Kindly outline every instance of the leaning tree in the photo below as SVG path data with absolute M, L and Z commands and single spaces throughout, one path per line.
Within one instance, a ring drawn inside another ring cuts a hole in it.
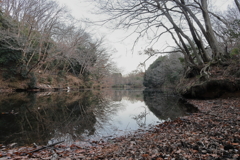
M 97 0 L 97 5 L 100 9 L 100 13 L 108 14 L 108 18 L 103 20 L 106 24 L 107 22 L 116 23 L 115 28 L 123 28 L 132 29 L 134 33 L 138 33 L 139 35 L 135 42 L 136 42 L 143 36 L 147 36 L 151 38 L 150 45 L 157 44 L 167 35 L 171 38 L 168 43 L 171 48 L 177 52 L 181 51 L 184 55 L 185 63 L 185 69 L 186 73 L 191 72 L 197 72 L 194 74 L 208 74 L 206 71 L 211 61 L 217 62 L 226 60 L 226 55 L 227 53 L 222 50 L 222 40 L 215 30 L 213 23 L 213 17 L 218 17 L 218 21 L 221 21 L 221 15 L 218 15 L 211 11 L 209 6 L 210 0 L 110 0 Z M 169 53 L 169 51 L 163 50 L 156 53 Z M 211 49 L 211 54 L 205 49 L 207 48 Z M 238 1 L 234 1 L 238 4 Z

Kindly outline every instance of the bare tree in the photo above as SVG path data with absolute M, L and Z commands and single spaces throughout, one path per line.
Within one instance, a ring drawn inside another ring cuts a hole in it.
M 212 21 L 213 19 L 213 25 L 214 31 L 217 36 L 218 40 L 220 43 L 219 45 L 225 56 L 229 57 L 230 56 L 230 52 L 235 48 L 239 48 L 239 41 L 240 29 L 239 31 L 240 25 L 240 20 L 239 22 L 240 17 L 240 13 L 237 7 L 237 5 L 233 5 L 233 6 L 230 7 L 230 5 L 228 8 L 224 13 L 220 12 L 213 13 L 211 12 L 212 17 L 213 16 Z
M 141 37 L 146 35 L 152 39 L 150 46 L 151 45 L 156 44 L 164 35 L 168 34 L 177 45 L 170 45 L 169 47 L 180 49 L 184 56 L 186 66 L 191 68 L 196 66 L 200 69 L 206 69 L 205 64 L 212 60 L 218 62 L 224 59 L 223 55 L 224 55 L 219 44 L 218 37 L 213 27 L 212 14 L 209 10 L 209 0 L 147 0 L 117 0 L 113 1 L 105 0 L 98 0 L 97 4 L 101 11 L 108 14 L 109 18 L 104 21 L 105 23 L 117 21 L 116 28 L 132 28 L 134 33 L 139 33 L 139 36 L 134 43 L 135 44 Z M 212 57 L 209 56 L 205 49 L 209 45 L 212 52 Z M 169 51 L 162 50 L 158 53 L 168 53 Z
M 39 65 L 45 61 L 50 53 L 53 45 L 54 44 L 53 40 L 54 30 L 59 24 L 61 20 L 66 14 L 66 9 L 60 6 L 56 2 L 47 0 L 3 0 L 1 4 L 1 9 L 2 7 L 3 13 L 7 16 L 11 16 L 15 20 L 16 26 L 14 32 L 8 32 L 8 37 L 15 39 L 18 45 L 13 45 L 10 39 L 6 37 L 5 41 L 8 45 L 8 48 L 17 50 L 21 50 L 21 57 L 22 57 L 20 61 L 21 65 L 21 70 L 25 70 L 27 71 L 26 75 L 35 69 L 39 67 Z
M 113 63 L 111 61 L 111 55 L 108 53 L 109 51 L 103 47 L 103 39 L 97 40 L 93 40 L 90 35 L 84 29 L 75 27 L 74 25 L 70 26 L 65 26 L 63 25 L 55 31 L 59 34 L 54 37 L 56 44 L 57 49 L 59 53 L 52 56 L 60 61 L 65 61 L 65 65 L 64 70 L 70 71 L 77 76 L 83 78 L 87 73 L 91 73 L 91 75 L 95 80 L 100 81 L 112 70 Z M 59 65 L 63 65 L 59 62 L 56 66 L 56 70 Z

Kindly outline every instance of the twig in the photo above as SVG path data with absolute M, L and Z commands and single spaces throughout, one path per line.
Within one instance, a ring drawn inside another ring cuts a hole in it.
M 60 141 L 46 146 L 44 146 L 40 148 L 27 153 L 25 153 L 21 156 L 24 156 L 28 154 L 29 154 L 40 151 L 49 147 L 51 147 L 61 143 L 65 141 L 63 140 L 64 141 Z

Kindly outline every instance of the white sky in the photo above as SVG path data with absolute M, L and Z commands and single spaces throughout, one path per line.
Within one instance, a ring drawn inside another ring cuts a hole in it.
M 124 75 L 125 75 L 136 69 L 140 62 L 143 62 L 147 57 L 148 56 L 138 55 L 138 51 L 143 51 L 146 47 L 146 42 L 143 38 L 141 40 L 135 48 L 133 52 L 132 53 L 132 48 L 135 40 L 136 38 L 136 34 L 134 37 L 134 35 L 125 39 L 125 37 L 129 35 L 130 32 L 123 30 L 112 31 L 108 29 L 104 26 L 89 26 L 91 27 L 87 27 L 87 31 L 98 37 L 104 36 L 105 38 L 105 44 L 111 48 L 112 48 L 116 51 L 115 52 L 111 54 L 113 55 L 113 60 L 117 65 Z M 78 19 L 84 19 L 86 18 L 90 20 L 99 20 L 99 18 L 103 15 L 96 15 L 91 13 L 94 9 L 94 8 L 90 3 L 85 0 L 56 0 L 59 1 L 61 5 L 62 4 L 66 5 L 69 9 L 70 10 L 72 15 Z M 212 0 L 214 5 L 223 9 L 227 8 L 228 4 L 233 2 L 233 0 Z M 147 63 L 147 67 L 158 57 L 152 57 Z M 164 43 L 165 42 L 163 42 L 160 47 L 166 47 Z

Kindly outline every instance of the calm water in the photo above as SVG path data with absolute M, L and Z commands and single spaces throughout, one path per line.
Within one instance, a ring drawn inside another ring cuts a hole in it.
M 192 111 L 182 105 L 178 104 L 179 97 L 167 96 L 159 92 L 153 92 L 138 90 L 107 90 L 95 91 L 86 90 L 78 92 L 52 92 L 30 93 L 0 93 L 0 144 L 7 144 L 15 142 L 21 145 L 26 145 L 34 143 L 41 145 L 45 145 L 51 141 L 59 141 L 64 139 L 67 143 L 71 143 L 75 141 L 90 139 L 96 139 L 127 134 L 140 129 L 144 129 L 156 124 L 185 115 Z

